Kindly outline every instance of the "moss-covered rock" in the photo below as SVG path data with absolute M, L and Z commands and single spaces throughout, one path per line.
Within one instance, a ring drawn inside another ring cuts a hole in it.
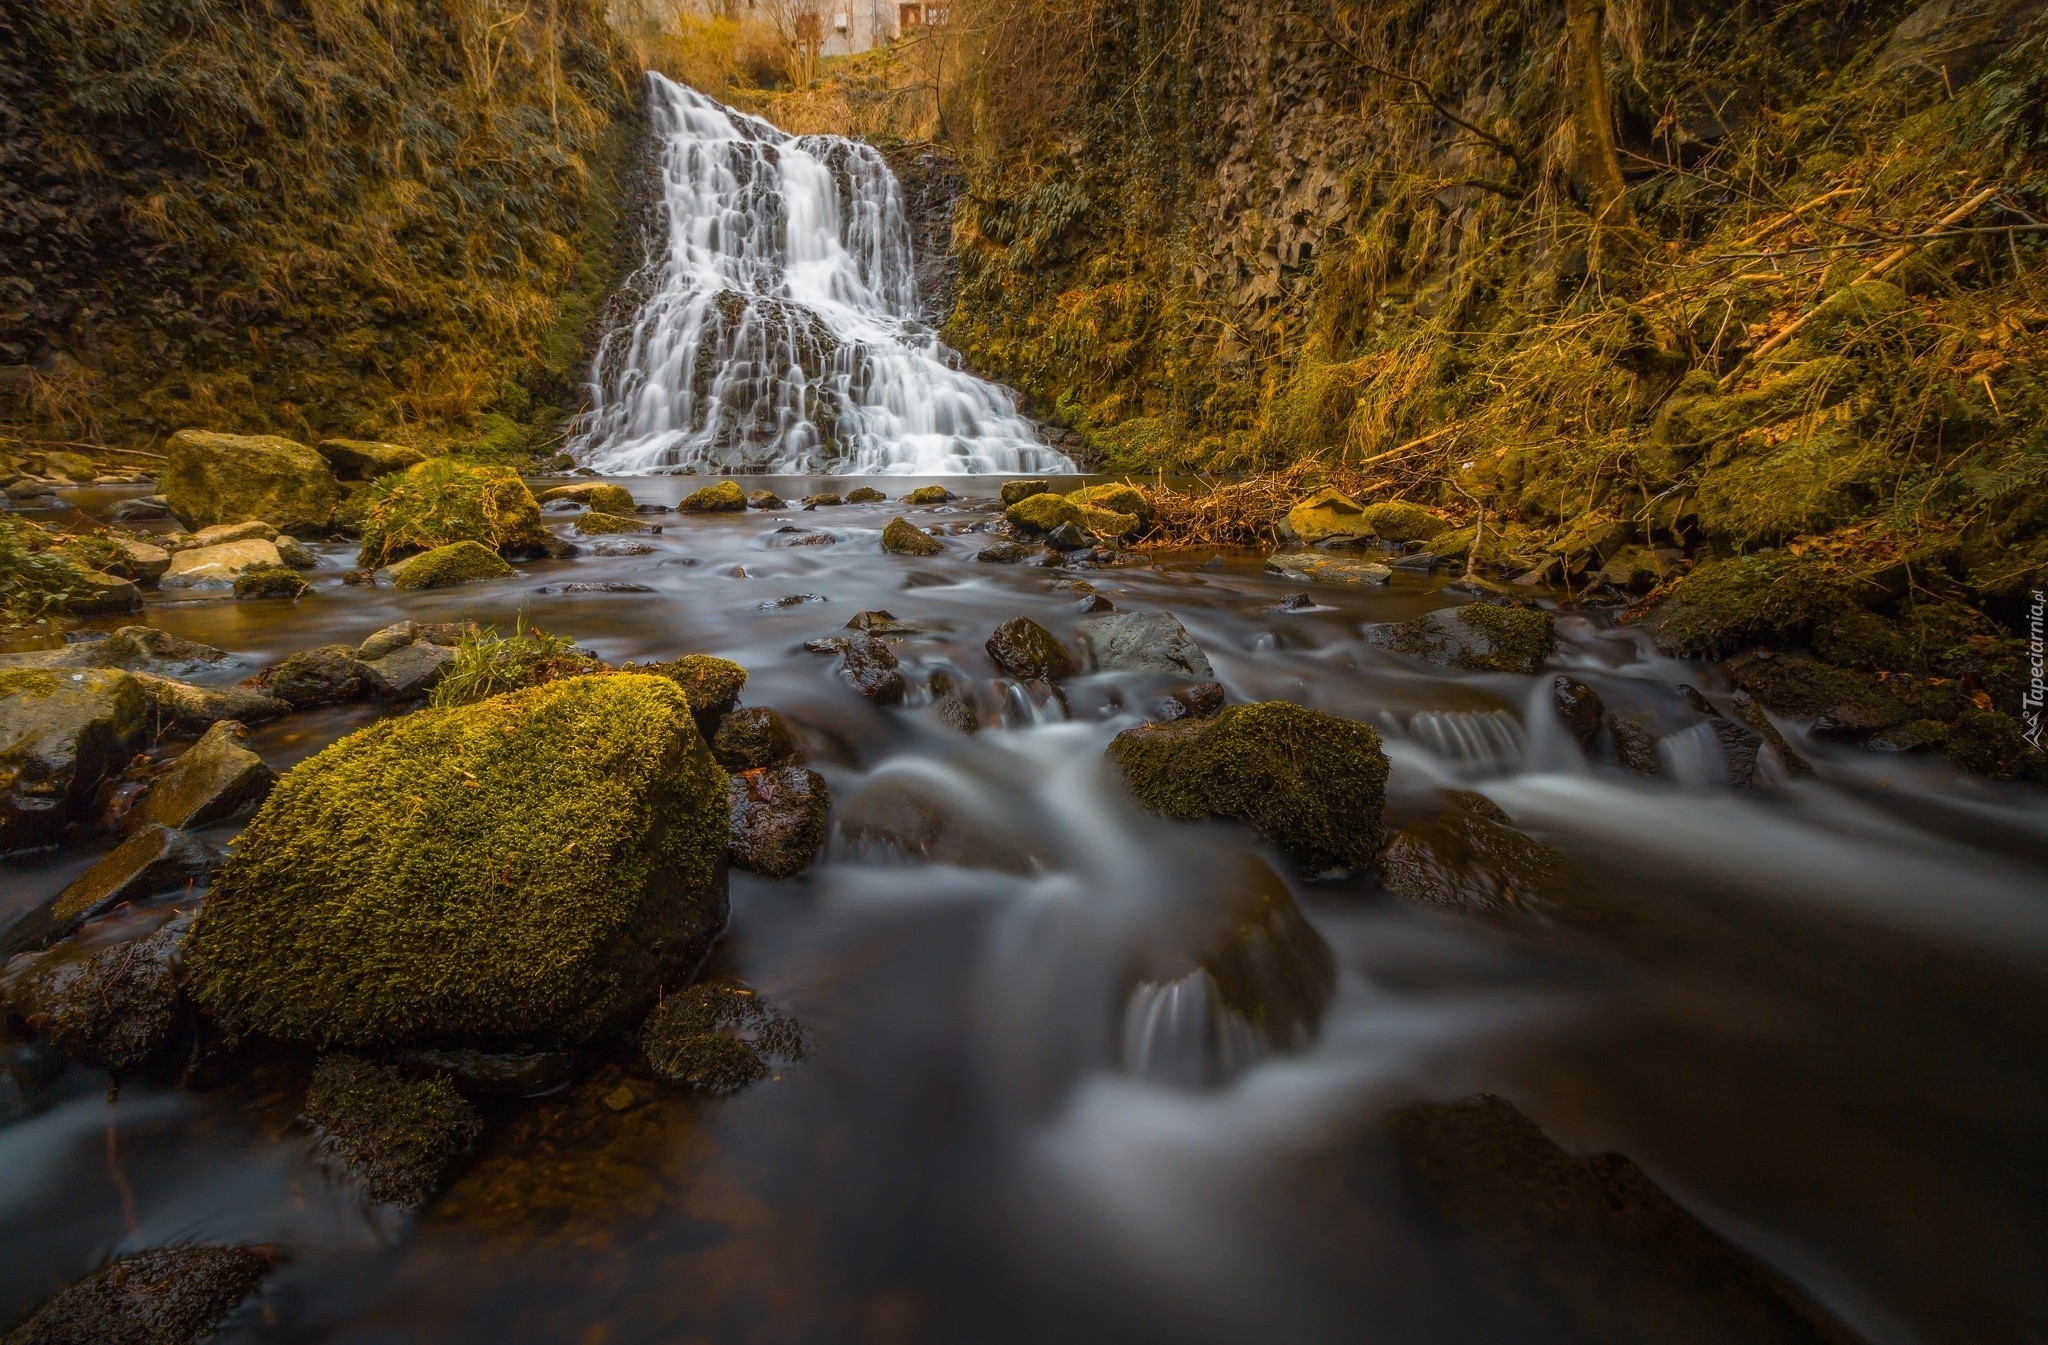
M 321 1152 L 344 1167 L 361 1184 L 370 1201 L 407 1210 L 422 1209 L 438 1189 L 454 1160 L 480 1136 L 483 1122 L 474 1109 L 445 1079 L 409 1080 L 390 1069 L 348 1054 L 323 1056 L 314 1072 L 302 1116 L 317 1138 Z
M 406 470 L 425 461 L 427 457 L 417 450 L 402 445 L 357 439 L 325 439 L 318 442 L 317 451 L 329 464 L 338 479 L 345 481 L 364 481 Z
M 1050 492 L 1050 482 L 1044 479 L 1019 479 L 1005 482 L 1001 485 L 999 495 L 1001 504 L 1006 508 L 1032 496 Z
M 1362 514 L 1363 521 L 1373 536 L 1383 541 L 1392 542 L 1428 541 L 1451 527 L 1447 519 L 1422 506 L 1406 501 L 1383 501 L 1366 507 Z
M 1994 710 L 1967 709 L 1948 727 L 1942 750 L 1949 761 L 1960 768 L 1992 778 L 2048 783 L 2048 755 L 2040 746 L 2028 741 L 2021 723 L 2009 714 Z
M 401 563 L 392 573 L 392 581 L 397 587 L 407 589 L 430 589 L 509 577 L 514 573 L 512 567 L 496 552 L 478 542 L 465 540 L 423 552 Z
M 1152 508 L 1141 490 L 1125 482 L 1109 482 L 1074 491 L 1065 497 L 1070 504 L 1135 517 L 1143 524 L 1149 524 L 1153 516 Z
M 1798 417 L 1836 401 L 1854 384 L 1855 370 L 1845 359 L 1831 357 L 1806 361 L 1751 388 L 1726 394 L 1718 393 L 1711 375 L 1693 374 L 1659 410 L 1649 441 L 1638 449 L 1638 457 L 1657 479 L 1674 480 L 1715 446 L 1727 444 L 1751 429 Z
M 188 1024 L 189 1017 L 178 981 L 179 956 L 191 918 L 183 915 L 148 935 L 107 946 L 80 947 L 74 939 L 43 952 L 28 954 L 9 966 L 8 1006 L 34 1031 L 45 1036 L 67 1055 L 89 1066 L 118 1073 L 139 1069 L 160 1059 Z
M 942 543 L 905 519 L 900 517 L 890 521 L 883 531 L 881 541 L 882 550 L 891 554 L 914 556 L 927 556 L 941 554 L 944 548 Z
M 712 741 L 713 756 L 729 771 L 787 765 L 798 759 L 798 746 L 795 735 L 782 715 L 770 708 L 733 709 L 719 720 Z
M 1803 644 L 1819 623 L 1857 606 L 1818 562 L 1778 550 L 1767 550 L 1735 558 L 1703 562 L 1678 583 L 1645 624 L 1661 650 L 1679 656 L 1719 656 L 1760 640 Z
M 267 1251 L 252 1248 L 187 1246 L 156 1249 L 120 1258 L 57 1294 L 5 1338 L 6 1345 L 188 1345 L 208 1337 L 275 1267 L 275 1257 Z
M 1010 523 L 1032 534 L 1049 534 L 1067 524 L 1106 539 L 1122 538 L 1136 531 L 1140 524 L 1138 515 L 1113 511 L 1085 503 L 1075 503 L 1073 497 L 1042 493 L 1029 496 L 1006 509 L 1005 516 Z
M 1555 624 L 1552 614 L 1536 609 L 1473 602 L 1457 608 L 1439 610 L 1415 621 L 1373 628 L 1369 639 L 1379 647 L 1442 665 L 1473 671 L 1492 671 L 1530 674 L 1537 671 L 1555 648 Z
M 544 505 L 552 501 L 566 500 L 581 504 L 592 510 L 623 517 L 633 516 L 637 506 L 632 494 L 621 486 L 606 482 L 578 482 L 546 489 L 536 498 Z
M 107 670 L 58 671 L 42 669 L 0 669 L 0 853 L 53 842 L 66 824 L 84 815 L 102 781 L 125 763 L 146 731 L 148 703 L 138 680 L 126 672 Z
M 405 555 L 467 540 L 510 557 L 544 554 L 552 540 L 543 525 L 539 505 L 517 473 L 509 468 L 471 464 L 443 457 L 373 481 L 350 500 L 343 519 L 361 530 L 360 566 L 379 567 Z
M 1346 495 L 1334 489 L 1324 489 L 1299 502 L 1289 509 L 1283 519 L 1282 537 L 1308 545 L 1335 544 L 1364 540 L 1373 534 L 1365 520 L 1363 507 Z
M 884 492 L 874 487 L 864 486 L 855 488 L 845 494 L 847 504 L 858 504 L 886 502 L 888 498 Z
M 651 524 L 637 516 L 616 515 L 593 508 L 576 517 L 574 528 L 579 535 L 590 536 L 602 536 L 649 533 L 661 531 L 659 525 Z
M 286 566 L 264 566 L 258 565 L 242 571 L 234 577 L 233 592 L 237 599 L 279 599 L 294 600 L 307 592 L 310 586 L 298 572 Z
M 1176 819 L 1229 818 L 1246 822 L 1308 870 L 1355 869 L 1370 864 L 1378 852 L 1388 764 L 1377 732 L 1365 725 L 1283 702 L 1223 708 L 1214 718 L 1142 725 L 1119 734 L 1108 749 L 1134 798 L 1151 810 Z
M 807 1037 L 801 1026 L 764 1003 L 757 994 L 741 986 L 705 983 L 670 997 L 648 1018 L 641 1031 L 641 1047 L 653 1071 L 670 1082 L 717 1095 L 733 1093 L 769 1075 L 771 1060 L 800 1061 L 808 1052 Z
M 682 689 L 690 710 L 707 741 L 714 735 L 721 719 L 735 709 L 750 673 L 733 660 L 693 653 L 668 662 L 637 666 L 631 670 L 667 678 Z
M 712 485 L 701 488 L 683 499 L 678 507 L 684 512 L 696 513 L 709 512 L 740 512 L 748 508 L 746 493 L 737 482 L 727 479 Z
M 158 482 L 172 512 L 190 529 L 226 522 L 260 519 L 296 536 L 319 536 L 331 530 L 345 493 L 325 458 L 311 448 L 275 436 L 245 436 L 186 430 L 173 435 L 166 446 L 166 463 Z
M 606 1035 L 633 1021 L 667 980 L 693 967 L 724 920 L 726 903 L 720 864 L 729 826 L 726 779 L 702 741 L 681 689 L 661 677 L 620 675 L 572 678 L 450 709 L 428 709 L 351 734 L 284 776 L 217 877 L 189 953 L 194 991 L 227 1031 L 345 1046 L 429 1044 L 458 1037 L 573 1042 Z
M 954 493 L 940 485 L 929 485 L 917 488 L 905 494 L 901 499 L 904 504 L 925 506 L 943 504 L 957 498 Z

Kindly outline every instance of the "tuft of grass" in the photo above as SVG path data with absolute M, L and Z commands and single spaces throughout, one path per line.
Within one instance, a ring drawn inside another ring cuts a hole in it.
M 436 685 L 430 703 L 435 709 L 459 706 L 566 677 L 597 671 L 598 661 L 577 651 L 572 639 L 525 628 L 522 614 L 510 636 L 500 636 L 494 628 L 464 634 L 441 681 Z

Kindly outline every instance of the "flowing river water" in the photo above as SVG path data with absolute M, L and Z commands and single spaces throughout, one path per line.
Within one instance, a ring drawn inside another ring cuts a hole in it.
M 812 874 L 779 883 L 733 874 L 731 923 L 711 963 L 805 1025 L 810 1056 L 729 1099 L 687 1096 L 610 1065 L 577 1089 L 495 1111 L 480 1153 L 417 1221 L 374 1215 L 316 1162 L 291 1089 L 265 1079 L 194 1092 L 71 1069 L 34 1113 L 0 1128 L 0 1321 L 117 1253 L 183 1241 L 272 1243 L 288 1260 L 224 1335 L 234 1342 L 511 1342 L 1542 1341 L 1557 1339 L 1474 1292 L 1459 1253 L 1416 1197 L 1384 1122 L 1392 1108 L 1490 1091 L 1509 1097 L 1567 1151 L 1621 1151 L 1684 1206 L 1879 1343 L 2038 1341 L 2048 1332 L 2048 812 L 2039 793 L 1960 778 L 1936 762 L 1796 741 L 1817 774 L 1738 791 L 1682 769 L 1650 781 L 1582 756 L 1550 705 L 1550 677 L 1565 670 L 1681 741 L 1695 719 L 1678 684 L 1722 695 L 1711 667 L 1667 660 L 1599 614 L 1560 607 L 1558 653 L 1540 677 L 1450 672 L 1375 648 L 1365 631 L 1462 600 L 1444 578 L 1401 573 L 1384 589 L 1318 589 L 1304 611 L 1276 606 L 1301 584 L 1264 574 L 1256 554 L 1203 552 L 1084 572 L 974 562 L 998 511 L 986 480 L 949 479 L 961 502 L 661 518 L 643 553 L 528 563 L 507 580 L 416 594 L 341 586 L 349 548 L 327 544 L 313 592 L 297 602 L 151 599 L 147 623 L 237 653 L 228 681 L 302 648 L 358 639 L 399 618 L 539 626 L 615 662 L 714 652 L 751 669 L 743 703 L 782 710 L 832 790 L 839 824 Z M 1369 878 L 1308 882 L 1237 825 L 1164 821 L 1131 804 L 1102 752 L 1164 684 L 1137 674 L 1086 674 L 1066 683 L 1066 706 L 1002 679 L 981 647 L 996 624 L 1022 614 L 1073 641 L 1078 577 L 1121 611 L 1171 611 L 1199 641 L 1234 702 L 1284 698 L 1376 725 L 1391 755 L 1390 824 L 1428 817 L 1448 787 L 1480 790 L 1577 870 L 1549 915 L 1495 920 L 1401 902 Z M 1311 1034 L 1284 1052 L 1232 1028 L 1187 962 L 1249 891 L 1285 889 L 1331 952 L 1335 988 Z M 875 608 L 922 628 L 896 642 L 913 689 L 905 707 L 876 708 L 802 645 Z M 252 743 L 280 770 L 377 714 L 366 707 L 305 713 L 253 730 Z M 62 887 L 94 854 L 0 870 L 0 919 Z M 915 845 L 847 833 L 885 797 L 921 799 Z M 880 552 L 880 528 L 901 512 L 946 534 L 944 555 L 913 560 Z M 983 730 L 969 737 L 922 704 L 938 672 L 973 697 Z M 694 481 L 627 479 L 641 502 L 674 503 Z M 755 481 L 792 500 L 840 478 Z M 609 581 L 638 591 L 561 591 Z

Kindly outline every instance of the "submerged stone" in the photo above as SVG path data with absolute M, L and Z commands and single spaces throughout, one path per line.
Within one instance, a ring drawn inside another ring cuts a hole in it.
M 185 1246 L 144 1251 L 115 1261 L 57 1294 L 6 1337 L 5 1345 L 190 1345 L 211 1334 L 274 1268 L 277 1259 L 266 1249 Z
M 809 869 L 825 842 L 831 798 L 825 780 L 814 771 L 798 766 L 748 768 L 732 775 L 730 783 L 730 859 L 736 867 L 771 878 L 792 878 Z
M 669 1082 L 719 1096 L 733 1093 L 769 1076 L 772 1060 L 801 1061 L 809 1051 L 807 1037 L 800 1025 L 766 1005 L 754 992 L 738 985 L 697 985 L 668 998 L 649 1016 L 640 1033 L 641 1050 L 656 1074 Z
M 1309 871 L 1360 869 L 1378 855 L 1388 764 L 1377 733 L 1365 725 L 1284 702 L 1225 707 L 1213 718 L 1142 725 L 1119 734 L 1108 749 L 1134 799 L 1149 809 L 1175 819 L 1223 818 L 1244 821 Z
M 1568 731 L 1583 751 L 1591 751 L 1602 726 L 1604 707 L 1597 693 L 1584 683 L 1567 675 L 1559 674 L 1553 680 L 1553 704 Z
M 1433 1212 L 1469 1249 L 1484 1289 L 1540 1339 L 1656 1342 L 1660 1345 L 1851 1345 L 1856 1338 L 1788 1282 L 1698 1221 L 1620 1154 L 1570 1155 L 1504 1098 L 1484 1094 L 1441 1106 L 1417 1104 L 1389 1115 L 1387 1129 Z
M 337 1162 L 359 1181 L 370 1201 L 410 1211 L 422 1209 L 437 1191 L 454 1160 L 482 1134 L 482 1120 L 471 1106 L 445 1079 L 408 1080 L 391 1070 L 348 1054 L 325 1055 L 315 1069 L 302 1116 L 316 1136 L 321 1154 Z
M 1537 609 L 1472 603 L 1455 608 L 1441 609 L 1415 621 L 1375 627 L 1368 637 L 1376 646 L 1438 664 L 1466 670 L 1533 674 L 1556 647 L 1553 615 Z
M 1006 508 L 1032 496 L 1050 492 L 1050 482 L 1043 479 L 1017 479 L 1003 482 L 1000 488 L 1000 502 Z
M 194 991 L 227 1032 L 343 1046 L 429 1045 L 455 1038 L 571 1043 L 603 1036 L 632 1022 L 667 980 L 693 967 L 726 917 L 720 863 L 729 830 L 726 778 L 702 742 L 681 689 L 658 676 L 610 675 L 570 678 L 464 705 L 386 720 L 343 739 L 285 774 L 216 879 L 190 952 Z
M 126 903 L 165 893 L 182 891 L 205 881 L 221 861 L 221 854 L 202 840 L 158 823 L 140 826 L 109 854 L 49 900 L 15 921 L 0 938 L 0 958 L 40 947 L 74 932 L 81 924 Z

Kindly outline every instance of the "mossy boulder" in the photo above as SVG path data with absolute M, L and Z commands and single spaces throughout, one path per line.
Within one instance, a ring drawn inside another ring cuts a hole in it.
M 148 701 L 138 680 L 126 672 L 109 670 L 0 669 L 0 853 L 54 842 L 65 825 L 85 815 L 102 781 L 121 768 L 147 730 Z
M 1414 621 L 1373 628 L 1370 639 L 1376 646 L 1445 666 L 1467 670 L 1533 674 L 1555 649 L 1555 620 L 1550 613 L 1536 609 L 1473 602 L 1457 608 L 1439 610 Z
M 539 505 L 517 473 L 509 468 L 471 464 L 442 458 L 373 481 L 350 500 L 344 520 L 361 530 L 360 566 L 382 566 L 402 556 L 467 540 L 513 558 L 545 554 L 552 540 L 543 525 Z
M 890 521 L 883 531 L 881 541 L 883 551 L 895 555 L 926 556 L 941 554 L 944 549 L 943 544 L 906 519 L 900 517 Z
M 925 506 L 943 504 L 957 498 L 954 493 L 940 485 L 929 485 L 917 488 L 905 494 L 901 499 L 904 504 Z
M 1153 512 L 1142 491 L 1128 483 L 1110 482 L 1084 488 L 1065 496 L 1070 504 L 1136 517 L 1143 524 L 1151 523 Z
M 1212 718 L 1143 725 L 1119 734 L 1108 750 L 1133 797 L 1150 810 L 1175 819 L 1227 818 L 1246 822 L 1307 870 L 1356 869 L 1371 864 L 1379 849 L 1388 764 L 1378 733 L 1366 725 L 1281 701 L 1225 708 Z
M 1663 652 L 1681 656 L 1718 656 L 1763 640 L 1803 644 L 1820 624 L 1839 614 L 1859 609 L 1848 590 L 1832 579 L 1819 562 L 1778 550 L 1768 550 L 1734 558 L 1704 561 L 1677 583 L 1645 624 Z
M 401 445 L 374 441 L 347 439 L 327 439 L 317 442 L 317 451 L 330 465 L 337 478 L 344 481 L 366 481 L 409 469 L 427 460 L 426 456 L 417 450 Z
M 845 499 L 848 504 L 858 504 L 886 502 L 888 498 L 884 492 L 874 487 L 862 486 L 853 489 L 846 493 Z
M 999 491 L 1000 502 L 1006 508 L 1032 496 L 1050 492 L 1050 482 L 1043 479 L 1018 479 L 1004 482 Z
M 308 591 L 311 585 L 295 570 L 285 566 L 266 566 L 258 565 L 242 571 L 234 577 L 233 592 L 237 599 L 278 599 L 295 600 Z
M 749 678 L 748 670 L 734 661 L 710 655 L 692 654 L 667 662 L 640 666 L 631 670 L 664 677 L 682 689 L 688 706 L 708 741 L 715 734 L 720 720 L 735 709 L 741 692 Z
M 1373 536 L 1383 541 L 1401 543 L 1413 541 L 1428 541 L 1451 527 L 1449 521 L 1425 507 L 1406 501 L 1383 501 L 1366 507 L 1363 512 L 1363 521 Z
M 228 1032 L 347 1047 L 377 1047 L 477 1039 L 572 1043 L 607 1036 L 637 1020 L 661 989 L 693 969 L 726 917 L 722 857 L 728 834 L 727 776 L 710 757 L 681 688 L 658 676 L 576 677 L 450 709 L 430 708 L 359 731 L 295 767 L 278 784 L 215 880 L 188 955 L 194 993 Z
M 252 536 L 233 541 L 179 549 L 173 553 L 159 583 L 163 590 L 231 590 L 240 575 L 251 570 L 287 569 L 278 548 L 269 540 Z
M 574 528 L 579 535 L 600 536 L 660 532 L 660 527 L 646 522 L 637 516 L 617 515 L 594 508 L 576 517 Z
M 1083 531 L 1105 539 L 1115 540 L 1135 532 L 1141 524 L 1136 514 L 1113 511 L 1083 502 L 1075 503 L 1073 497 L 1043 493 L 1029 496 L 1006 509 L 1005 516 L 1010 523 L 1032 534 L 1049 534 L 1068 524 Z
M 189 528 L 250 519 L 262 519 L 295 536 L 317 536 L 330 532 L 345 494 L 327 460 L 315 450 L 280 437 L 231 435 L 188 430 L 173 435 L 166 446 L 166 463 L 158 482 L 172 512 Z
M 474 1109 L 445 1078 L 409 1080 L 392 1070 L 351 1055 L 333 1053 L 318 1063 L 307 1094 L 303 1118 L 316 1135 L 321 1152 L 357 1178 L 371 1202 L 417 1211 L 432 1198 L 454 1160 L 482 1134 L 482 1120 Z
M 1710 374 L 1691 374 L 1659 411 L 1648 440 L 1637 451 L 1638 460 L 1658 480 L 1674 480 L 1716 446 L 1730 443 L 1748 431 L 1806 415 L 1839 400 L 1854 383 L 1854 366 L 1839 357 L 1827 357 L 1803 362 L 1748 389 L 1722 394 Z
M 392 581 L 397 587 L 407 589 L 430 589 L 508 577 L 514 573 L 512 567 L 496 552 L 478 542 L 465 540 L 423 552 L 403 562 L 392 572 Z
M 1283 518 L 1282 539 L 1298 541 L 1307 545 L 1334 544 L 1362 540 L 1373 534 L 1365 519 L 1363 506 L 1336 489 L 1324 489 L 1294 505 Z
M 544 505 L 554 501 L 565 500 L 580 504 L 590 509 L 622 517 L 634 515 L 637 506 L 634 498 L 625 488 L 606 482 L 579 482 L 545 489 L 537 498 Z
M 698 513 L 709 512 L 742 512 L 748 507 L 746 493 L 738 483 L 728 479 L 693 492 L 680 503 L 679 508 L 684 512 Z
M 275 1267 L 276 1257 L 266 1250 L 236 1247 L 183 1246 L 150 1250 L 118 1259 L 54 1296 L 5 1338 L 5 1345 L 186 1345 L 208 1337 Z
M 763 510 L 777 510 L 786 507 L 786 502 L 771 491 L 764 489 L 759 489 L 747 494 L 747 504 L 750 509 Z

